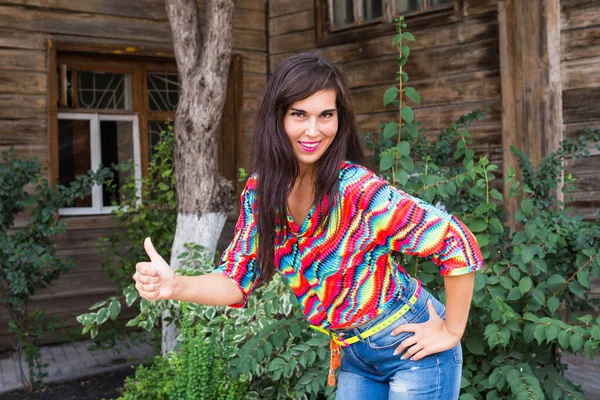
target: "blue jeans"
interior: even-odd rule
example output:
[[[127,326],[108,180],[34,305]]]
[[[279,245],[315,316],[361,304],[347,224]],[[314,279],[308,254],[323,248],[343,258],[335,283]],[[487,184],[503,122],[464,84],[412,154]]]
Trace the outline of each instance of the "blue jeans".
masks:
[[[407,313],[384,329],[369,337],[347,347],[342,347],[344,353],[338,378],[338,386],[335,400],[370,399],[383,399],[398,400],[413,399],[422,400],[459,399],[463,359],[461,343],[451,349],[429,355],[417,361],[401,360],[402,353],[394,356],[394,351],[402,341],[414,335],[412,332],[405,332],[393,337],[389,334],[394,328],[407,323],[421,323],[429,320],[429,313],[426,302],[430,297],[439,316],[445,319],[445,306],[422,287],[419,298]],[[342,338],[351,337],[365,331],[394,313],[406,303],[416,288],[416,281],[412,280],[404,295],[392,305],[389,309],[365,324],[356,328],[334,330]]]

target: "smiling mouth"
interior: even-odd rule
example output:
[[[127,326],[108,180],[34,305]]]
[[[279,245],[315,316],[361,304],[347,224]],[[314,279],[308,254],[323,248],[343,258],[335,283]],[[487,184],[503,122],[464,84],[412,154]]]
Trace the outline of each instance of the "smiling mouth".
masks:
[[[322,142],[300,142],[301,141],[298,142],[303,149],[304,150],[310,152],[314,151],[319,145]]]

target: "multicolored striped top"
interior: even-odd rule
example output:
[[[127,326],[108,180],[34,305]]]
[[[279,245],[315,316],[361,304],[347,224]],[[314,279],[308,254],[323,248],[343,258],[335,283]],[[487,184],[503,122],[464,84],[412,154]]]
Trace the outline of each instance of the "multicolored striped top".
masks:
[[[392,259],[392,251],[429,258],[440,267],[440,274],[445,276],[466,274],[483,268],[483,259],[475,238],[465,225],[454,216],[396,188],[367,168],[346,160],[341,166],[339,174],[339,194],[335,197],[333,212],[326,218],[324,201],[312,207],[301,226],[295,224],[288,208],[287,215],[292,231],[275,243],[275,264],[297,297],[308,323],[326,329],[336,329],[359,325],[380,314],[390,306],[408,286],[409,274]],[[229,307],[242,308],[257,282],[260,272],[256,258],[258,246],[255,208],[257,177],[255,173],[248,180],[241,196],[241,209],[233,240],[221,256],[220,265],[215,271],[223,274],[233,280],[244,294],[244,300]]]

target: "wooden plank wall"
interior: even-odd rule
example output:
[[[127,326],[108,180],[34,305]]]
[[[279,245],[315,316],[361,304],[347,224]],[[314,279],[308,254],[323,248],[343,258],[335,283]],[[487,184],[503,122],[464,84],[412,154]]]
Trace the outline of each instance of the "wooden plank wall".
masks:
[[[421,94],[422,106],[415,106],[416,117],[422,122],[427,134],[434,135],[462,115],[477,108],[491,108],[491,113],[486,120],[478,123],[472,130],[476,150],[489,156],[494,163],[501,163],[501,98],[498,53],[498,29],[496,0],[465,0],[465,20],[426,29],[412,30],[409,25],[408,30],[416,36],[416,42],[411,42],[411,56],[406,69],[411,79],[410,85],[415,87]],[[395,84],[396,63],[397,51],[391,45],[393,35],[319,48],[315,46],[315,22],[313,2],[302,2],[287,0],[270,0],[269,37],[269,59],[271,70],[287,57],[300,51],[311,51],[330,60],[345,73],[352,91],[356,114],[361,132],[375,131],[380,121],[389,121],[397,119],[397,110],[392,106],[383,108],[383,94],[388,87]]]
[[[600,0],[561,0],[561,65],[563,96],[564,135],[576,139],[585,127],[600,129]],[[593,157],[566,161],[566,172],[571,173],[580,180],[576,185],[576,191],[572,194],[574,200],[568,204],[575,208],[576,212],[590,219],[594,218],[600,210],[600,152],[593,146],[588,146]]]
[[[0,0],[0,152],[14,146],[20,155],[39,158],[44,167],[44,172],[48,171],[47,81],[47,40],[51,39],[84,47],[89,43],[107,48],[106,52],[114,52],[114,48],[123,48],[122,53],[134,54],[145,49],[164,49],[165,54],[172,54],[171,36],[163,1],[157,0],[124,1],[119,0],[83,1],[58,0],[50,2],[43,0]],[[75,269],[35,295],[31,305],[48,311],[49,315],[64,318],[69,326],[77,326],[74,316],[84,313],[91,304],[114,293],[114,285],[102,271],[96,241],[101,236],[108,236],[113,228],[109,217],[69,217],[69,230],[57,240],[57,253],[64,257],[73,257],[77,264]],[[256,94],[265,88],[267,70],[265,6],[264,0],[237,0],[234,21],[234,52],[243,56],[243,78],[245,126],[250,126],[258,104]],[[0,352],[11,348],[15,337],[8,332],[8,314],[0,304]],[[229,223],[220,246],[227,245],[234,224]],[[45,338],[44,343],[56,342],[59,337],[56,333]],[[204,0],[198,0],[202,16],[204,8]],[[27,221],[25,213],[19,221]],[[244,152],[248,158],[248,144]],[[132,313],[126,313],[127,320]]]

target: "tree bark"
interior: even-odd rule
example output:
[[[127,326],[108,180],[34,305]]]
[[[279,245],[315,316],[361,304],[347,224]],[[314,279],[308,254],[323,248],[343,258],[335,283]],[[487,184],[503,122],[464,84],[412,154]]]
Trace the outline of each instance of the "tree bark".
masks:
[[[233,209],[235,188],[218,172],[218,132],[225,102],[229,66],[231,58],[234,0],[207,0],[204,31],[200,30],[199,13],[196,0],[166,0],[166,8],[171,28],[181,87],[175,122],[175,140],[174,159],[177,187],[178,209],[177,226],[171,256],[170,265],[175,269],[180,267],[177,257],[183,250],[184,243],[194,242],[206,248],[212,259],[228,213]],[[163,313],[162,354],[174,349],[178,333],[172,324],[167,324]]]

